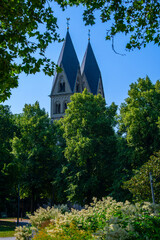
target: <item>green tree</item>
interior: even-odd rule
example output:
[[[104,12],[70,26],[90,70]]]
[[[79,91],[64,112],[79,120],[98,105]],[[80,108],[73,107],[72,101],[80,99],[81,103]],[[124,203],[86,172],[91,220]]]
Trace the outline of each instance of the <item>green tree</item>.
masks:
[[[137,168],[138,167],[148,160],[149,156],[151,156],[154,152],[159,150],[160,142],[160,132],[158,126],[158,119],[160,115],[160,80],[153,84],[148,77],[144,79],[139,78],[137,82],[130,85],[130,89],[128,92],[128,97],[122,105],[121,104],[120,111],[119,122],[120,126],[119,128],[120,132],[126,135],[127,143],[128,141],[129,146],[133,147],[137,156],[137,160],[133,163],[133,167]]]
[[[67,200],[67,198],[65,190],[67,186],[67,180],[65,175],[64,177],[64,170],[67,163],[67,161],[64,155],[64,151],[66,146],[66,142],[64,138],[63,139],[64,130],[62,129],[60,121],[54,121],[55,129],[55,135],[57,143],[56,146],[56,156],[57,162],[55,171],[54,180],[52,183],[54,185],[55,199],[54,203],[62,204],[66,204]]]
[[[104,99],[99,95],[95,96],[89,93],[85,89],[82,94],[80,93],[74,94],[71,98],[71,103],[69,103],[64,118],[60,120],[64,131],[64,137],[66,141],[65,156],[67,160],[67,165],[62,169],[67,179],[67,188],[66,190],[68,198],[71,202],[89,203],[94,196],[100,198],[107,195],[111,191],[112,177],[112,166],[115,158],[116,150],[116,139],[113,127],[115,122],[114,118],[117,107],[113,104],[107,108]]]
[[[102,1],[104,0],[99,1],[95,0],[91,1],[81,0],[75,0],[63,1],[57,0],[57,2],[61,4],[62,7],[66,6],[69,4],[70,6],[75,5],[83,4],[86,8],[83,15],[83,18],[86,24],[87,25],[91,24],[91,25],[95,24],[95,18],[94,16],[95,10],[100,10],[100,17],[103,23],[107,23],[107,32],[106,39],[108,40],[112,39],[112,44],[114,48],[114,36],[120,33],[124,33],[125,35],[129,35],[130,39],[126,46],[128,50],[136,48],[140,49],[143,45],[145,47],[149,42],[153,42],[159,46],[160,44],[160,1],[144,0],[134,0],[130,1],[126,0],[112,0]]]
[[[120,201],[131,200],[132,196],[132,194],[127,190],[123,188],[123,183],[131,178],[133,174],[132,171],[133,167],[133,163],[135,162],[136,155],[133,147],[128,146],[126,139],[124,137],[117,135],[117,151],[116,158],[114,164],[113,178],[112,193],[111,192],[112,197],[118,201]]]
[[[12,1],[8,0],[3,0],[0,4],[0,39],[1,37],[0,47],[0,102],[5,100],[11,95],[10,89],[18,86],[18,74],[23,71],[27,74],[34,74],[40,71],[42,66],[44,73],[51,75],[53,74],[54,66],[53,62],[46,58],[45,51],[49,43],[58,40],[59,42],[59,36],[56,31],[58,26],[57,25],[57,19],[53,15],[53,11],[49,5],[49,2],[45,0],[40,1],[36,0],[16,0]]]
[[[40,109],[39,103],[37,101],[34,105],[26,104],[21,115],[17,116],[16,122],[19,127],[20,132],[20,136],[15,136],[12,141],[12,151],[15,157],[15,163],[19,171],[19,179],[21,199],[27,197],[31,198],[31,211],[33,212],[36,206],[36,203],[43,197],[52,198],[54,193],[54,187],[52,183],[54,179],[55,172],[56,166],[56,154],[57,149],[56,144],[55,129],[54,124],[52,124],[49,118],[44,109]]]
[[[15,189],[16,179],[16,169],[13,168],[12,164],[13,158],[11,152],[11,142],[10,142],[14,135],[14,133],[17,130],[13,120],[13,116],[10,110],[9,106],[5,105],[6,106],[0,105],[0,211],[5,211],[7,208],[7,206],[11,200],[13,200],[16,193]]]
[[[127,1],[117,0],[98,1],[96,0],[91,1],[83,0],[70,0],[66,1],[62,0],[44,0],[40,1],[36,0],[16,0],[12,1],[8,0],[3,0],[0,4],[0,69],[0,102],[6,100],[11,94],[11,88],[18,87],[18,77],[19,73],[24,72],[27,74],[34,74],[40,71],[42,67],[45,74],[52,75],[55,65],[52,61],[45,56],[45,51],[48,45],[54,41],[60,41],[59,35],[57,33],[57,19],[54,15],[52,3],[56,2],[64,9],[68,6],[77,6],[81,4],[85,7],[84,16],[84,20],[87,25],[95,23],[94,11],[99,9],[101,13],[100,17],[103,23],[107,22],[107,34],[106,39],[108,40],[112,39],[112,45],[114,49],[114,36],[119,33],[123,33],[130,36],[130,40],[126,47],[127,49],[140,48],[150,42],[154,42],[154,44],[160,45],[160,34],[159,30],[160,18],[160,2],[158,1],[146,0],[148,1],[140,0]]]
[[[123,187],[126,189],[127,189],[132,193],[134,198],[137,200],[149,201],[151,202],[152,201],[152,197],[150,183],[149,174],[151,171],[153,178],[153,185],[155,196],[156,203],[159,203],[160,201],[160,151],[150,157],[150,160],[143,164],[139,170],[134,171],[134,175],[130,180],[125,182]]]

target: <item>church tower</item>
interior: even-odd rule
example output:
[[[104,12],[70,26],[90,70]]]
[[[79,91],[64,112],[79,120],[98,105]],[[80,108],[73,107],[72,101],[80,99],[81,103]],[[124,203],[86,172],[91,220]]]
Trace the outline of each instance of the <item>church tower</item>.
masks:
[[[81,73],[83,89],[86,88],[87,88],[89,92],[93,93],[94,95],[101,94],[103,98],[104,97],[104,93],[102,81],[101,73],[99,68],[94,54],[92,49],[90,41],[90,36],[88,40],[88,45],[82,62],[81,69]]]
[[[61,67],[62,71],[61,73],[56,73],[55,78],[54,76],[53,84],[50,97],[51,97],[51,117],[53,120],[62,118],[67,107],[67,103],[70,102],[70,96],[74,93],[75,87],[75,82],[76,82],[81,78],[80,67],[79,62],[74,48],[70,35],[68,30],[63,45],[59,58],[57,66]]]
[[[100,93],[104,98],[103,84],[100,71],[95,57],[89,40],[88,44],[82,63],[81,68],[69,33],[69,29],[67,29],[67,33],[65,38],[58,62],[58,66],[62,68],[62,72],[56,73],[53,82],[53,84],[50,96],[51,100],[51,119],[56,120],[54,119],[59,119],[64,116],[65,110],[67,107],[67,103],[70,102],[70,96],[77,92],[82,92],[86,87],[88,91],[94,94]]]

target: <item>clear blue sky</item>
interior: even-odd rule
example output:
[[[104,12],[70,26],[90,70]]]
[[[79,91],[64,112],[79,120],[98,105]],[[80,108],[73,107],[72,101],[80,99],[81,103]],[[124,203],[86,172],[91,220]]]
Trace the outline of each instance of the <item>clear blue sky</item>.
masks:
[[[139,77],[144,78],[147,74],[153,83],[160,79],[160,46],[159,48],[153,44],[149,44],[147,47],[140,50],[135,50],[131,52],[125,52],[125,45],[128,39],[121,34],[115,38],[115,47],[116,51],[123,54],[126,53],[126,56],[121,56],[114,53],[112,49],[111,42],[105,40],[105,35],[107,27],[106,23],[101,23],[100,19],[97,18],[95,26],[89,27],[85,26],[82,17],[83,9],[82,7],[70,8],[63,12],[57,5],[54,6],[55,16],[58,18],[59,32],[62,38],[65,38],[66,32],[66,17],[70,17],[70,33],[80,64],[81,64],[88,42],[88,29],[91,29],[91,44],[101,71],[106,101],[109,105],[113,102],[120,106],[126,97],[131,83],[136,82]],[[48,96],[50,93],[53,80],[53,77],[46,76],[42,73],[38,73],[35,75],[29,75],[21,74],[20,76],[18,89],[12,89],[12,97],[3,103],[11,106],[11,111],[14,113],[21,113],[25,103],[32,104],[36,101],[39,101],[41,107],[45,108],[50,115],[50,99]],[[47,48],[47,56],[57,63],[57,62],[63,43],[54,43]]]

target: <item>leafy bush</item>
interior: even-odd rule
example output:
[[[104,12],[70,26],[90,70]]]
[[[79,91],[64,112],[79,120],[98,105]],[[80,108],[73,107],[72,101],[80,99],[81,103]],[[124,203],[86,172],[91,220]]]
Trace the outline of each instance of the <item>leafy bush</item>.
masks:
[[[160,203],[160,158],[160,151],[159,151],[150,157],[149,161],[145,162],[140,168],[140,169],[133,172],[134,174],[134,176],[129,180],[125,182],[124,183],[123,187],[124,189],[128,189],[133,195],[134,198],[139,200],[146,201],[152,200],[152,197],[150,191],[150,186],[149,175],[150,171],[152,173],[154,186],[155,200],[158,203]]]
[[[114,204],[118,207],[113,209],[113,216],[108,219],[105,226],[102,230],[97,231],[96,236],[99,236],[99,239],[114,240],[114,239],[121,240],[126,240],[124,239],[133,240],[156,240],[160,239],[159,237],[157,238],[159,230],[160,230],[160,224],[159,205],[154,205],[150,203],[146,202],[142,204],[136,203],[135,205],[130,203],[127,201],[124,203],[120,203]]]
[[[18,227],[15,229],[15,233],[14,237],[15,236],[17,240],[30,240],[32,236],[32,232],[34,231],[34,228],[29,226],[24,226],[22,227]]]
[[[154,205],[150,203],[146,202],[142,204],[139,203],[133,204],[127,201],[125,203],[117,202],[109,197],[98,202],[95,198],[90,206],[86,206],[85,208],[80,211],[73,209],[69,212],[62,213],[61,210],[53,208],[44,209],[40,209],[35,212],[34,216],[30,217],[32,225],[36,228],[35,235],[33,239],[38,240],[84,240],[91,240],[95,239],[102,240],[126,240],[124,239],[133,240],[156,240],[160,239],[159,235],[160,229],[160,215],[159,213],[160,205]],[[29,240],[26,238],[21,238],[21,240]]]
[[[30,240],[32,236],[32,235],[37,233],[39,229],[44,228],[50,224],[50,220],[52,219],[52,220],[54,219],[63,213],[64,213],[69,210],[68,209],[66,205],[59,205],[51,208],[49,207],[45,209],[44,208],[40,208],[35,211],[34,215],[28,214],[28,216],[30,219],[30,223],[32,227],[29,226],[17,227],[15,231],[15,236],[17,240]]]
[[[133,222],[134,229],[137,235],[137,239],[145,240],[147,239],[151,240],[156,240],[160,239],[160,217],[155,216],[151,216],[145,215],[147,216],[143,216],[143,218],[140,218]],[[135,235],[134,232],[130,235],[132,236],[133,234],[133,239],[135,239]]]
[[[37,209],[34,214],[35,215],[27,215],[29,216],[31,225],[37,228],[40,228],[42,224],[46,223],[44,222],[48,222],[52,219],[55,219],[61,212],[62,211],[57,208],[51,207],[53,208],[47,207],[47,209],[41,208]]]
[[[91,240],[95,239],[91,233],[90,231],[86,231],[81,229],[81,230],[72,223],[68,226],[66,225],[62,225],[60,230],[58,231],[46,230],[42,230],[32,239],[37,240],[69,240],[67,239],[74,240]]]
[[[44,230],[40,230],[33,238],[35,240],[52,240],[52,237],[49,235],[48,234],[46,231],[47,230],[42,229]]]

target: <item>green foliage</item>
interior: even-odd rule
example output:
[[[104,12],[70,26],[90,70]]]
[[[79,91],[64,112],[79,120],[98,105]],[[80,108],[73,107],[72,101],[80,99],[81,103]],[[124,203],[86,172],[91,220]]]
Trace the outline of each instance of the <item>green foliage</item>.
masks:
[[[114,50],[114,36],[119,33],[123,33],[130,36],[130,40],[125,47],[128,49],[141,48],[141,46],[146,46],[149,42],[153,42],[159,46],[160,42],[159,23],[160,9],[160,5],[159,1],[154,1],[150,0],[146,1],[139,0],[129,1],[113,0],[101,1],[71,0],[67,1],[61,0],[40,1],[34,0],[15,0],[13,1],[3,0],[0,9],[0,27],[1,47],[0,51],[1,55],[0,62],[0,102],[6,100],[11,94],[11,88],[14,88],[18,86],[18,77],[19,73],[24,72],[27,74],[34,74],[42,69],[45,74],[52,75],[56,64],[45,56],[45,52],[48,45],[55,41],[60,41],[59,35],[57,33],[57,19],[54,15],[53,8],[50,4],[56,2],[64,9],[68,6],[77,6],[81,4],[86,8],[83,15],[83,18],[86,24],[94,25],[95,21],[94,14],[95,10],[100,10],[100,17],[103,23],[107,23],[107,31],[106,40],[112,39],[112,45]],[[57,68],[58,72],[60,70],[58,66]]]
[[[86,206],[86,208],[80,211],[73,210],[64,214],[60,213],[53,217],[48,224],[38,230],[33,239],[38,240],[44,239],[45,240],[67,240],[71,239],[73,240],[84,239],[89,240],[94,239],[105,240],[125,240],[123,239],[137,240],[141,239],[144,240],[148,239],[153,240],[159,239],[159,235],[160,213],[159,215],[160,205],[153,205],[148,202],[141,204],[140,203],[132,204],[128,201],[124,202],[126,203],[118,202],[109,197],[98,202],[95,198],[91,206]],[[25,240],[24,236],[21,240]],[[43,210],[42,213],[43,216]]]
[[[132,196],[132,194],[127,190],[123,188],[122,187],[123,183],[131,178],[133,174],[132,171],[133,166],[132,166],[135,161],[135,153],[133,147],[129,147],[125,138],[121,136],[117,135],[117,153],[116,158],[114,164],[114,170],[112,174],[113,174],[114,178],[112,187],[112,191],[110,195],[118,201],[120,201],[131,200]]]
[[[74,202],[77,201],[84,204],[84,201],[89,203],[94,195],[100,198],[108,193],[111,183],[111,175],[112,163],[114,160],[116,149],[116,139],[113,128],[114,124],[114,118],[117,107],[113,104],[107,108],[105,105],[105,100],[99,95],[95,96],[86,91],[85,89],[83,93],[74,94],[71,98],[71,103],[68,104],[68,109],[66,110],[66,114],[63,119],[60,119],[64,133],[64,137],[66,141],[66,147],[64,153],[67,160],[67,163],[63,170],[64,173],[67,178],[67,193],[68,199]]]
[[[44,109],[40,109],[39,103],[37,102],[32,106],[26,104],[21,115],[17,116],[16,122],[19,127],[20,132],[19,136],[15,136],[12,141],[12,151],[14,155],[15,159],[15,163],[19,171],[19,176],[20,192],[21,198],[30,197],[32,198],[32,202],[31,211],[33,211],[35,202],[37,198],[43,197],[47,197],[51,198],[54,190],[52,182],[54,179],[54,174],[56,167],[56,146],[55,129],[54,124],[51,123],[49,118]]]
[[[67,199],[66,198],[66,193],[65,191],[67,183],[66,177],[64,175],[64,170],[67,163],[66,159],[64,156],[64,150],[66,146],[66,143],[64,138],[63,137],[64,132],[62,128],[61,127],[60,121],[54,121],[55,129],[55,136],[57,143],[56,148],[57,155],[56,153],[57,163],[56,168],[54,181],[52,182],[54,186],[54,188],[56,195],[56,203],[61,204],[66,203]]]
[[[11,144],[10,142],[14,135],[14,132],[18,131],[14,123],[13,116],[10,110],[9,106],[5,105],[6,106],[0,105],[0,212],[2,211],[6,211],[6,205],[9,204],[9,201],[14,199],[14,197],[16,193],[15,191],[16,175],[17,172],[15,167],[12,165],[13,157],[11,154]]]
[[[44,223],[51,220],[51,219],[55,219],[56,218],[62,213],[64,214],[64,213],[69,211],[66,205],[60,205],[58,206],[54,205],[54,207],[50,208],[52,207],[47,207],[46,209],[42,208],[37,209],[34,213],[33,215],[29,214],[28,215],[29,219],[30,217],[30,222],[32,226],[38,229],[39,228],[41,228]]]
[[[133,235],[132,239],[140,239],[144,240],[148,239],[157,240],[159,239],[159,233],[160,217],[158,216],[151,216],[145,215],[144,214],[143,219],[138,218],[135,222],[134,220],[133,224],[134,228],[137,233],[137,237],[134,236],[136,235],[132,233],[130,234],[131,236]]]
[[[95,15],[94,17],[95,10],[100,10],[100,17],[103,23],[107,23],[107,31],[106,40],[114,39],[114,36],[119,33],[123,33],[130,36],[130,41],[125,45],[128,50],[136,48],[140,49],[143,45],[144,48],[149,42],[153,42],[159,46],[160,44],[159,19],[160,21],[160,2],[156,1],[148,0],[149,1],[135,0],[131,1],[125,0],[123,1],[119,0],[95,1],[97,0],[92,1],[80,0],[71,0],[67,1],[57,1],[63,8],[69,4],[70,6],[75,5],[83,4],[86,8],[83,15],[83,18],[86,24],[87,25],[91,25],[95,24]]]
[[[57,25],[57,19],[53,15],[53,11],[52,9],[46,0],[41,1],[33,0],[20,0],[11,1],[5,0],[1,2],[0,13],[0,29],[1,43],[0,74],[0,102],[6,100],[11,94],[10,89],[18,86],[18,74],[23,71],[27,74],[34,74],[41,71],[41,67],[45,74],[52,76],[55,64],[51,60],[46,58],[45,51],[49,43],[51,43],[56,40],[60,41],[59,36],[56,31],[58,26]],[[35,58],[35,53],[39,57]]]
[[[46,230],[40,230],[38,234],[32,239],[37,240],[69,240],[67,239],[74,240],[92,240],[94,239],[90,231],[79,230],[74,224],[70,224],[69,226],[62,226],[62,230],[58,232],[56,232],[52,235],[50,236],[47,232]]]
[[[106,226],[103,231],[99,231],[96,235],[100,236],[99,240],[100,239],[113,240],[117,239],[117,240],[121,239],[122,240],[137,240],[141,239],[144,240],[148,239],[153,240],[158,240],[159,238],[159,229],[160,217],[154,216],[145,215],[137,216],[132,215],[126,216],[124,215],[122,218],[118,217],[114,217],[109,220],[107,225]]]
[[[153,85],[148,76],[144,79],[139,78],[137,82],[130,85],[130,89],[128,92],[129,97],[125,101],[121,106],[120,111],[119,121],[120,125],[120,129],[119,129],[121,133],[126,134],[126,138],[129,146],[133,147],[136,153],[137,153],[136,157],[137,159],[134,164],[136,168],[142,165],[154,152],[159,150],[160,140],[160,133],[157,122],[158,122],[160,110],[160,82],[158,81]]]
[[[20,227],[22,226],[18,227],[15,229],[15,235],[14,235],[16,238],[16,240],[30,240],[32,236],[32,233],[35,229],[33,227],[27,226]]]
[[[135,171],[135,173],[133,177],[129,180],[124,183],[124,188],[128,189],[133,195],[133,196],[139,200],[152,201],[151,190],[149,177],[149,173],[151,172],[153,176],[153,185],[155,196],[156,202],[159,203],[160,201],[160,181],[159,183],[160,177],[160,152],[158,152],[151,156],[149,161],[142,165],[140,169]]]
[[[52,240],[52,237],[48,235],[46,231],[44,230],[40,230],[36,235],[36,237],[35,235],[33,239],[36,240]]]
[[[66,205],[62,205],[56,206],[56,205],[53,207],[41,208],[41,207],[35,211],[33,215],[29,214],[28,215],[29,219],[30,217],[30,221],[31,227],[27,226],[21,227],[17,227],[16,230],[15,236],[17,240],[29,240],[32,235],[33,231],[34,232],[34,236],[38,231],[40,231],[38,235],[37,234],[37,239],[41,239],[41,237],[45,235],[45,237],[44,239],[50,239],[49,235],[48,238],[47,237],[45,233],[41,232],[41,229],[46,227],[47,226],[51,223],[50,221],[55,219],[62,215],[63,212],[63,214],[68,211],[68,209]]]

